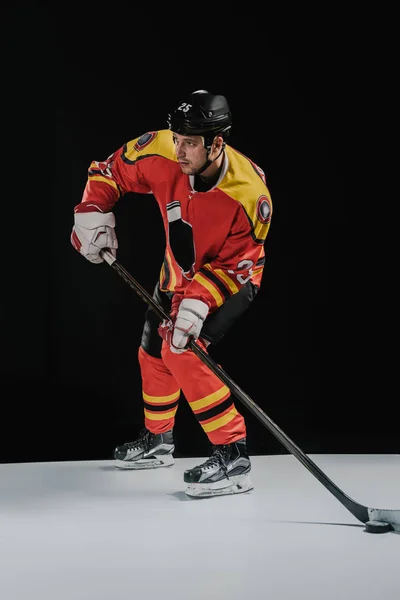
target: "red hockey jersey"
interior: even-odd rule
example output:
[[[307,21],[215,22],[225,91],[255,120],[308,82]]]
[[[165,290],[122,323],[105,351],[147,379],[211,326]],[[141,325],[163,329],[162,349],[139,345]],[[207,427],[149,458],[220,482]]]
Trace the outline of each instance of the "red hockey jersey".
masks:
[[[164,223],[166,239],[165,255],[160,274],[160,286],[163,291],[173,291],[208,302],[211,313],[220,306],[249,280],[259,287],[261,282],[265,258],[264,243],[269,230],[272,212],[271,199],[263,171],[252,161],[229,145],[225,149],[225,156],[220,176],[215,186],[205,193],[193,190],[194,177],[183,174],[176,157],[171,130],[161,130],[146,133],[124,145],[103,162],[94,161],[90,166],[82,202],[94,201],[105,211],[111,211],[118,199],[128,192],[152,194],[158,203]]]

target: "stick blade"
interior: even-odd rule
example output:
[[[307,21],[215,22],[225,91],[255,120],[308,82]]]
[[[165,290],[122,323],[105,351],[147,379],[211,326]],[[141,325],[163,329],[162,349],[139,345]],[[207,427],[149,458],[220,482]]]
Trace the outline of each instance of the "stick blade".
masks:
[[[369,522],[378,522],[385,523],[391,525],[392,530],[399,531],[400,533],[400,510],[376,509],[368,508]]]

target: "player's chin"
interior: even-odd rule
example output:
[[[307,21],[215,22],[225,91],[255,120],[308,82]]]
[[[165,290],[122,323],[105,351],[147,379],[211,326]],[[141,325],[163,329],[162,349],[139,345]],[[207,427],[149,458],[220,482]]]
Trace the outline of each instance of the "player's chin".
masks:
[[[191,175],[195,173],[194,169],[193,168],[190,164],[184,164],[180,163],[180,166],[182,173],[189,175]]]

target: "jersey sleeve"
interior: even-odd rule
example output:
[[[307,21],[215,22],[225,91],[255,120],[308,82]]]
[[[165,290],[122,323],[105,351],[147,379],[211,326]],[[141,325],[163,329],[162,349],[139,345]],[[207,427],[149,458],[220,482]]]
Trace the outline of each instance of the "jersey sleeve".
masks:
[[[128,192],[133,192],[146,194],[151,192],[151,187],[144,175],[139,161],[133,165],[132,162],[127,163],[124,159],[127,146],[123,146],[112,154],[104,161],[94,161],[90,164],[87,181],[84,189],[81,202],[93,202],[105,212],[111,211],[115,204],[122,196]]]
[[[215,259],[205,264],[197,271],[185,292],[185,297],[199,298],[208,303],[210,308],[210,313],[217,309],[231,296],[235,294],[251,279],[257,286],[265,259],[264,244],[269,228],[269,220],[263,224],[258,224],[256,237],[254,228],[244,209],[240,206],[229,234],[218,255]]]

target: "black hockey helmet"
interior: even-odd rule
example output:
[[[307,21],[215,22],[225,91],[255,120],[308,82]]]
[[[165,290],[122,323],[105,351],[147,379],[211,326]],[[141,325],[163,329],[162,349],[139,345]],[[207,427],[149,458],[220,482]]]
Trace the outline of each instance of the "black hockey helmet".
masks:
[[[214,95],[205,90],[197,90],[178,102],[174,109],[168,116],[168,125],[170,130],[181,135],[202,135],[205,139],[205,147],[210,146],[215,136],[219,135],[226,140],[229,135],[232,125],[231,111],[226,98],[221,95]]]

